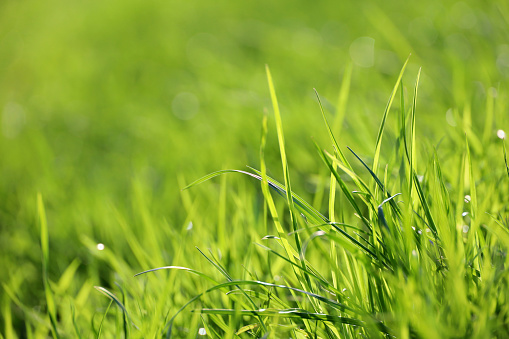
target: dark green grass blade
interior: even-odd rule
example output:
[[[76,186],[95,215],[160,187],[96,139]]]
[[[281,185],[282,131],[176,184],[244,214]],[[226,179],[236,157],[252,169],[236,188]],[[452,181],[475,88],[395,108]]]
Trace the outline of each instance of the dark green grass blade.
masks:
[[[307,220],[313,224],[318,224],[330,221],[326,217],[302,198],[298,195],[292,192],[292,194],[295,205],[299,211],[301,213],[305,216]],[[278,192],[282,196],[286,195],[287,190],[286,190],[285,186],[280,183],[276,180],[270,177],[267,177],[270,186]],[[248,167],[253,171],[259,176],[255,176],[251,175],[261,181],[261,172],[253,168]]]
[[[43,282],[49,318],[52,326],[51,329],[53,337],[58,339],[60,336],[57,328],[56,307],[53,294],[51,290],[48,274],[49,258],[49,235],[46,214],[42,196],[39,192],[37,196],[37,209],[39,218],[42,259]]]
[[[393,197],[390,192],[389,192],[381,181],[377,176],[357,154],[349,147],[347,147],[362,164],[368,171],[373,178],[377,184],[382,193],[386,193],[388,201],[393,209],[393,210],[397,212],[398,216],[401,216],[401,211],[399,207],[392,199],[389,198]]]
[[[423,208],[427,222],[428,227],[430,228],[434,235],[437,240],[439,239],[437,228],[434,220],[431,213],[429,205],[423,190],[418,179],[417,175],[414,171],[413,174],[413,181],[417,191],[419,199]]]
[[[505,144],[505,137],[502,141],[503,147],[504,156],[504,160],[506,168],[506,170],[509,177],[509,167],[507,157],[506,147]]]
[[[319,212],[298,195],[292,192],[293,200],[298,211],[304,215],[308,221],[314,224],[321,224],[329,220]],[[211,173],[195,181],[182,189],[185,190],[202,183],[217,176],[227,173],[239,173],[247,175],[252,177],[258,180],[262,181],[261,173],[257,170],[250,168],[258,174],[254,174],[246,171],[238,170],[222,170]],[[280,195],[283,197],[286,197],[287,191],[284,186],[272,178],[268,177],[268,183],[269,187],[276,191]]]
[[[332,174],[333,173],[341,189],[349,202],[355,210],[361,219],[363,220],[367,227],[371,227],[368,220],[362,215],[361,211],[354,198],[352,194],[348,189],[345,183],[339,175],[326,154],[315,142],[315,145],[322,159],[328,167]]]

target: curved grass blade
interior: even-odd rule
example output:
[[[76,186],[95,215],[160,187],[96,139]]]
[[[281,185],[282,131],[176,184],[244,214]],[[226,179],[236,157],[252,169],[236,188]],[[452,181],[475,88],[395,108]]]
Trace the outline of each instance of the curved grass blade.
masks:
[[[252,316],[278,317],[297,319],[305,319],[326,322],[330,322],[336,324],[344,324],[365,327],[369,325],[366,322],[352,318],[326,314],[310,312],[305,310],[292,308],[290,309],[271,309],[249,310],[218,309],[202,309],[197,311],[204,314],[227,315],[233,315],[238,314]],[[386,334],[391,334],[390,330],[380,321],[376,321],[375,323],[379,330]]]
[[[388,231],[390,232],[387,222],[384,215],[383,209],[383,205],[388,202],[392,201],[392,199],[393,199],[399,195],[401,195],[401,193],[394,194],[396,195],[391,196],[383,201],[378,207],[378,215],[379,219]]]
[[[217,284],[218,282],[214,280],[214,279],[203,273],[189,268],[178,266],[162,266],[164,267],[160,267],[152,269],[151,269],[135,274],[134,277],[151,272],[153,272],[161,270],[171,270],[169,269],[183,270],[197,275],[201,277],[205,278],[210,281]]]
[[[242,285],[257,285],[267,287],[271,287],[291,290],[295,292],[304,294],[308,296],[316,299],[325,303],[329,306],[344,312],[348,310],[358,314],[363,314],[348,306],[335,301],[316,294],[299,289],[282,285],[278,285],[270,283],[258,281],[238,280],[223,283],[215,286],[197,295],[191,299],[178,310],[171,318],[166,326],[168,327],[167,336],[165,337],[170,338],[172,333],[173,323],[176,317],[188,306],[192,303],[200,298],[204,295],[213,291],[221,289],[227,287],[234,286],[238,288]]]
[[[390,202],[391,206],[396,212],[400,217],[401,215],[401,211],[399,207],[391,198],[392,196],[381,181],[374,172],[374,171],[370,169],[364,161],[349,147],[347,147],[362,164],[368,171],[375,181],[379,187],[379,189],[383,192],[385,192],[388,198],[388,199],[385,200]]]
[[[124,314],[126,320],[130,322],[136,329],[139,329],[130,319],[129,315],[125,307],[121,301],[112,293],[106,289],[102,287],[98,286],[94,286],[95,289],[109,298],[116,303],[117,306],[121,309]]]
[[[295,205],[299,212],[305,216],[307,220],[312,222],[312,224],[319,224],[330,221],[322,214],[298,195],[293,192],[291,192]],[[275,189],[280,195],[285,196],[287,191],[284,185],[279,182],[273,178],[267,176],[268,183],[271,188]],[[251,167],[248,167],[253,171],[260,176],[263,174],[261,172]],[[250,175],[260,180],[261,180],[261,177]]]
[[[348,189],[346,185],[339,175],[335,168],[329,160],[324,150],[323,150],[315,143],[315,145],[322,159],[329,168],[329,169],[334,175],[341,189],[347,198],[347,199],[368,228],[372,229],[371,228],[369,221],[362,215],[361,211],[354,198],[352,194]]]
[[[204,254],[198,247],[196,247],[199,252],[226,278],[230,281],[233,281],[233,279],[228,273],[225,268],[220,265],[220,264],[215,262]],[[236,286],[237,288],[243,292],[243,294],[251,304],[253,307],[257,307],[256,304],[248,294],[244,292],[244,291],[240,286]],[[264,332],[267,332],[268,330],[263,321],[259,316],[259,320]]]
[[[304,215],[307,220],[315,224],[320,224],[328,221],[329,220],[298,195],[292,192],[293,200],[298,211]],[[258,180],[262,181],[261,172],[253,168],[248,167],[258,174],[254,174],[246,171],[229,169],[216,171],[209,174],[193,182],[182,189],[185,190],[211,179],[217,176],[228,173],[239,173],[247,175]],[[270,188],[274,190],[283,197],[286,197],[287,191],[283,185],[271,177],[267,176],[267,182]]]
[[[97,334],[96,339],[100,339],[102,332],[103,325],[106,318],[106,316],[113,302],[111,299],[106,310],[101,320]]]

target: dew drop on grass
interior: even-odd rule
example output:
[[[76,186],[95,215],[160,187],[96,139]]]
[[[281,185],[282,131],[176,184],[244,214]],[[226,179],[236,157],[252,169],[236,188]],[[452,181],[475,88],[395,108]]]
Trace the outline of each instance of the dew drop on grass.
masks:
[[[105,245],[102,243],[98,243],[96,246],[97,250],[101,251],[105,249]]]
[[[469,195],[465,195],[464,199],[465,203],[469,203],[471,201],[471,197]]]
[[[187,226],[186,230],[189,231],[193,228],[193,224],[192,221],[190,221]]]
[[[204,328],[200,328],[198,332],[199,335],[204,336],[207,334],[206,329]]]
[[[463,212],[462,215],[464,217],[468,215],[468,212]]]
[[[497,137],[501,139],[505,139],[505,131],[500,129],[500,130],[497,131]]]
[[[463,225],[462,229],[463,231],[463,233],[467,233],[469,230],[469,226],[467,225]]]

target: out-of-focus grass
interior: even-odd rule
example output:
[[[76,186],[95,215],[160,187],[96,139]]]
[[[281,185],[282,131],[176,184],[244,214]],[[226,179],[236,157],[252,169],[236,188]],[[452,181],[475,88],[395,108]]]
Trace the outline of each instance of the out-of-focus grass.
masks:
[[[327,200],[315,198],[329,179],[316,154],[310,135],[322,146],[328,142],[312,88],[318,88],[327,114],[336,112],[341,79],[346,68],[352,67],[351,84],[340,136],[342,145],[351,145],[358,154],[372,155],[385,101],[404,60],[412,53],[403,83],[412,84],[418,68],[422,66],[417,122],[417,159],[437,144],[443,168],[459,168],[456,145],[462,145],[466,131],[476,176],[498,188],[488,192],[501,198],[482,200],[483,189],[477,191],[479,209],[489,200],[493,211],[503,211],[506,183],[490,170],[501,156],[496,130],[509,130],[507,110],[507,80],[509,76],[509,7],[505,1],[477,2],[432,1],[421,4],[399,1],[342,3],[324,2],[311,5],[303,2],[185,2],[139,1],[5,1],[0,4],[0,200],[0,260],[2,289],[1,332],[5,338],[48,335],[51,327],[47,314],[37,201],[39,191],[44,202],[49,238],[48,282],[57,305],[58,331],[71,336],[76,327],[84,338],[97,331],[109,300],[92,289],[94,285],[102,286],[128,302],[131,295],[146,296],[130,307],[141,310],[133,319],[147,337],[159,332],[171,315],[192,296],[210,286],[205,282],[175,273],[158,273],[144,281],[131,276],[145,269],[167,265],[184,266],[215,274],[193,247],[211,248],[234,277],[250,276],[248,272],[268,274],[265,260],[251,244],[267,234],[261,195],[251,183],[233,176],[189,192],[179,190],[192,180],[216,169],[258,165],[259,132],[264,109],[271,107],[263,65],[269,64],[277,83],[293,189],[325,213]],[[393,144],[398,134],[396,119],[388,119],[381,152],[380,169],[391,160]],[[266,157],[270,176],[285,180],[278,164],[276,133],[268,133]],[[107,316],[118,320],[103,322],[103,338],[122,325],[124,314],[112,305]],[[222,296],[212,295],[203,298],[204,306],[228,304]],[[186,322],[187,329],[201,327],[199,314]],[[278,272],[283,265],[275,261],[269,272]],[[269,117],[269,131],[275,131],[275,122]],[[74,327],[71,308],[75,309]]]

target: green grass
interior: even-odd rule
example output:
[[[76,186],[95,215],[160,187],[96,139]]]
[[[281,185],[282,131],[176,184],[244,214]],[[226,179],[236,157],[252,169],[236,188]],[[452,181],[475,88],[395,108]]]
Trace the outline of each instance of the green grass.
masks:
[[[425,338],[502,338],[509,337],[507,251],[509,245],[507,148],[500,131],[508,132],[509,8],[505,1],[479,2],[434,1],[421,4],[397,1],[323,2],[310,6],[289,1],[244,3],[226,1],[177,3],[140,0],[71,2],[4,1],[0,5],[0,200],[0,338],[148,338],[175,337],[252,338],[329,338],[370,337]]]

